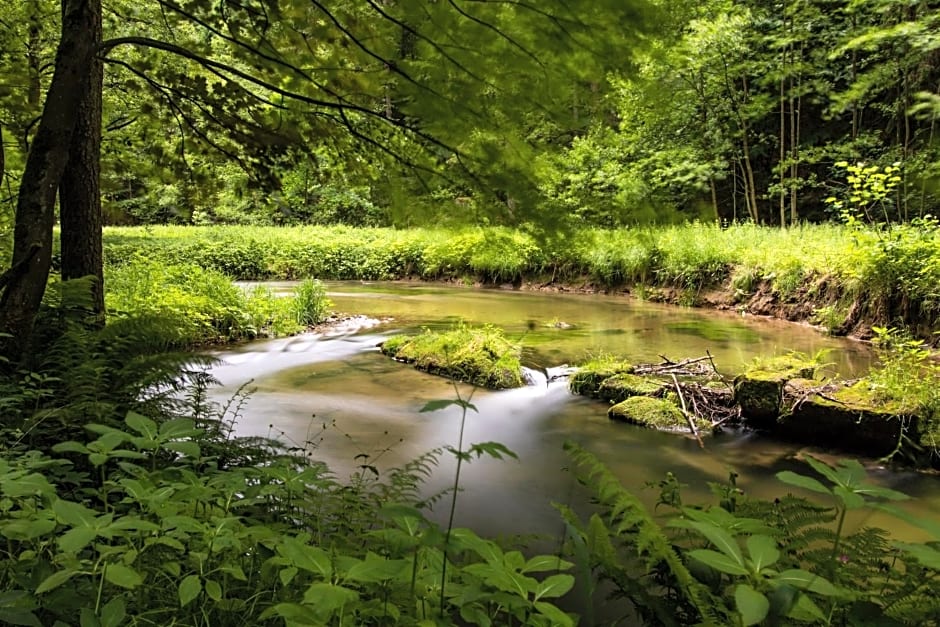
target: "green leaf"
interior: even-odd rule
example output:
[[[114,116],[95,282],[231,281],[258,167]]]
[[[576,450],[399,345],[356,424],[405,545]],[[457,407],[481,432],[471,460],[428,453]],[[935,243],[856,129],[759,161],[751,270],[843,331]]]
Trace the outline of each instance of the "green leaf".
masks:
[[[60,586],[69,580],[72,576],[77,575],[79,571],[72,569],[66,569],[68,570],[59,571],[49,576],[41,582],[34,592],[37,594],[42,594],[52,590]]]
[[[122,597],[115,597],[102,607],[100,619],[101,627],[119,627],[124,623],[124,619],[126,615],[126,609],[124,601]]]
[[[841,500],[847,509],[857,509],[865,506],[865,501],[863,497],[855,492],[847,488],[840,485],[836,485],[833,490],[834,494]]]
[[[691,526],[703,535],[717,548],[724,554],[729,557],[740,567],[744,567],[744,559],[740,548],[737,542],[728,532],[709,522],[705,522],[691,521]]]
[[[152,420],[135,412],[128,412],[125,420],[126,424],[147,439],[152,440],[156,439],[158,432],[156,423]]]
[[[408,565],[407,560],[391,560],[385,559],[370,551],[363,560],[350,567],[345,575],[345,579],[365,583],[384,581],[396,578]]]
[[[80,627],[101,627],[101,624],[93,609],[88,607],[82,607],[80,613]]]
[[[279,579],[283,587],[287,587],[297,574],[299,570],[295,567],[291,566],[280,570],[279,573]]]
[[[894,545],[913,557],[925,567],[940,571],[940,551],[929,546],[923,544],[895,542]]]
[[[748,551],[756,573],[760,573],[764,568],[775,563],[779,558],[780,554],[774,539],[770,537],[762,535],[756,535],[748,538],[746,543]]]
[[[732,575],[748,575],[749,571],[743,566],[739,564],[730,557],[722,553],[706,549],[698,549],[689,552],[689,556],[710,567],[721,572]]]
[[[468,409],[477,412],[477,408],[472,404],[468,402],[456,399],[440,399],[436,400],[432,400],[427,402],[419,411],[423,413],[437,411],[444,409],[451,406],[458,406],[464,409]]]
[[[798,589],[808,591],[825,596],[839,596],[841,593],[835,586],[826,579],[821,576],[799,569],[792,569],[781,572],[773,578],[772,583],[776,584],[786,584]]]
[[[184,607],[198,597],[201,591],[202,587],[201,581],[198,575],[193,574],[185,577],[178,587],[178,595],[181,607]]]
[[[180,453],[192,459],[198,459],[201,455],[201,449],[197,443],[189,441],[178,441],[176,442],[168,442],[162,445],[164,449]]]
[[[816,479],[789,471],[777,472],[776,477],[783,482],[798,487],[825,494],[832,495],[832,491]]]
[[[114,563],[107,566],[105,572],[105,579],[115,585],[125,588],[132,589],[142,584],[143,580],[137,571],[125,565],[118,563]]]
[[[556,598],[564,595],[574,586],[575,578],[569,574],[555,574],[545,579],[537,585],[534,595],[534,601],[544,598]]]
[[[164,440],[171,440],[183,438],[190,438],[200,434],[201,430],[197,429],[192,419],[181,418],[168,421],[160,425],[159,432],[160,438]]]
[[[814,470],[828,479],[833,485],[845,485],[844,477],[839,474],[836,469],[833,468],[824,462],[810,455],[806,455],[805,460]]]
[[[59,549],[66,553],[76,553],[90,544],[97,536],[97,530],[92,528],[77,527],[67,531],[59,537],[58,542]]]
[[[0,608],[0,622],[12,625],[32,627],[43,627],[43,625],[36,616],[35,614],[28,610],[17,608]]]
[[[518,460],[518,456],[511,450],[505,446],[497,442],[484,442],[474,444],[469,447],[467,453],[475,454],[478,459],[485,454],[492,458],[501,460],[505,456]]]
[[[770,604],[766,596],[747,584],[739,584],[735,590],[735,602],[742,619],[743,625],[748,626],[760,623],[767,615],[769,610]]]
[[[332,565],[329,555],[320,548],[307,545],[292,536],[282,539],[277,549],[280,554],[288,559],[290,563],[304,570],[318,574],[328,580],[332,574]]]
[[[552,604],[544,602],[535,602],[534,606],[537,612],[550,620],[553,627],[573,627],[575,623],[573,619],[556,606]]]
[[[96,514],[96,512],[80,504],[60,499],[58,499],[53,503],[52,508],[58,520],[72,527],[93,527]]]
[[[355,602],[359,597],[358,593],[348,588],[328,583],[317,582],[309,586],[304,595],[303,602],[315,606],[320,610],[331,612],[341,608],[348,603]]]
[[[829,619],[812,599],[804,593],[798,593],[796,601],[790,609],[787,616],[795,619],[814,624],[827,624]]]
[[[220,585],[216,580],[207,579],[204,584],[204,588],[207,595],[212,600],[217,602],[222,599],[222,590]]]
[[[547,555],[539,555],[528,560],[521,570],[522,573],[555,571],[561,571],[570,569],[573,565],[572,563],[564,560],[557,556]]]

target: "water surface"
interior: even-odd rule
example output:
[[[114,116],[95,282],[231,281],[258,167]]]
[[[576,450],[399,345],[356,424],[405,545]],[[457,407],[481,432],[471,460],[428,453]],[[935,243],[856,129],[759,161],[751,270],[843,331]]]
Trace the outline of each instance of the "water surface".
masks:
[[[467,415],[464,443],[498,441],[516,452],[519,460],[476,460],[463,470],[457,522],[489,534],[558,534],[562,527],[551,501],[586,509],[586,497],[571,471],[561,444],[572,439],[601,458],[629,489],[640,491],[646,503],[655,504],[656,492],[643,487],[672,471],[687,485],[687,502],[708,500],[708,482],[723,482],[732,469],[739,474],[738,485],[750,494],[771,498],[788,492],[772,475],[782,469],[807,470],[797,459],[808,450],[834,460],[838,456],[752,434],[726,433],[708,440],[704,451],[692,439],[608,421],[604,404],[568,394],[565,382],[539,383],[523,389],[495,392],[459,387],[383,357],[375,346],[393,333],[445,328],[461,322],[497,325],[523,344],[526,365],[536,368],[578,363],[593,355],[616,354],[634,361],[659,361],[663,355],[675,360],[712,353],[720,370],[731,375],[752,359],[792,351],[814,354],[825,351],[830,370],[846,376],[864,372],[873,359],[866,345],[825,336],[809,327],[715,311],[676,308],[615,296],[535,293],[398,283],[327,283],[336,310],[393,320],[357,333],[314,335],[255,342],[216,353],[222,362],[212,372],[224,384],[216,393],[221,400],[250,380],[255,389],[238,424],[238,433],[275,436],[309,448],[342,476],[366,462],[382,473],[436,447],[456,446],[462,417],[456,407],[428,414],[419,411],[430,400],[470,396],[478,411]],[[935,477],[872,467],[877,481],[920,497],[909,509],[922,516],[940,516],[940,491]],[[446,453],[427,491],[443,490],[453,481],[453,461]],[[917,538],[918,533],[888,519],[854,520],[887,527],[906,537]],[[290,284],[271,284],[277,290]]]

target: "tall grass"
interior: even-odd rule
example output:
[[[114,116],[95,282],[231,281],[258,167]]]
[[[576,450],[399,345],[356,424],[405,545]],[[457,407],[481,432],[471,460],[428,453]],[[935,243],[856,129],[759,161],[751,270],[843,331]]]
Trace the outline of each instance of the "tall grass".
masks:
[[[604,288],[641,284],[693,290],[712,285],[730,284],[746,293],[763,281],[785,299],[802,287],[812,292],[813,284],[823,282],[845,298],[864,301],[872,319],[935,319],[940,311],[940,234],[936,222],[930,219],[885,230],[856,229],[835,225],[804,225],[787,229],[769,228],[748,224],[727,226],[696,223],[686,225],[614,230],[590,229],[540,240],[526,231],[497,227],[391,229],[338,227],[171,227],[110,228],[105,230],[105,253],[109,265],[120,265],[137,254],[168,264],[190,262],[220,271],[236,279],[293,279],[309,277],[324,279],[469,279],[495,282],[554,279],[562,281],[589,280]]]

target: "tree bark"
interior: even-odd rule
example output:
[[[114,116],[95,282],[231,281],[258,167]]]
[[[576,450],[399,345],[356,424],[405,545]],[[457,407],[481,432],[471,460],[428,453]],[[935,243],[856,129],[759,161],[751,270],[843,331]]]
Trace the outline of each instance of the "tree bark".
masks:
[[[59,187],[60,222],[61,226],[61,277],[66,280],[89,276],[94,277],[88,306],[96,325],[104,322],[104,308],[101,198],[100,193],[100,160],[101,140],[103,61],[97,56],[92,56],[89,69],[80,88],[81,95],[77,109],[77,120],[70,147],[69,156]],[[91,5],[87,33],[96,48],[102,39],[101,0],[85,0]]]
[[[11,275],[0,300],[0,345],[0,354],[16,364],[26,347],[45,290],[51,264],[52,238],[56,193],[68,159],[82,89],[87,83],[87,74],[96,51],[92,35],[95,24],[100,22],[100,7],[91,0],[63,0],[63,14],[62,31],[56,55],[55,68],[34,140],[27,158],[17,202]]]

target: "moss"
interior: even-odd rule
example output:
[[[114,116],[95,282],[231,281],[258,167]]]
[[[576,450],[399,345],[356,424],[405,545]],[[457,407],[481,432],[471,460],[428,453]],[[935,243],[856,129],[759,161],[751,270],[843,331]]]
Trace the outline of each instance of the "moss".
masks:
[[[611,358],[598,358],[584,364],[569,378],[569,388],[573,394],[588,396],[598,396],[601,385],[605,380],[618,375],[627,374],[632,374],[636,367],[629,363]]]
[[[658,396],[662,394],[663,387],[659,382],[637,375],[624,373],[609,377],[601,382],[597,394],[602,399],[617,403],[634,396]]]
[[[417,369],[492,389],[503,389],[520,387],[526,384],[520,362],[521,346],[506,339],[500,329],[490,326],[475,329],[462,325],[445,332],[426,332],[413,336],[396,336],[381,344],[381,352],[398,360],[413,364]]]
[[[668,431],[679,431],[688,430],[688,423],[682,412],[676,404],[668,400],[643,396],[633,396],[611,407],[608,411],[608,415],[611,419],[620,420],[645,427]],[[696,420],[696,426],[701,432],[706,432],[710,429],[711,425],[704,421]]]
[[[784,381],[797,378],[810,379],[815,377],[818,362],[799,353],[792,353],[784,355],[780,355],[769,358],[755,360],[746,370],[744,374],[752,380],[775,381]]]

